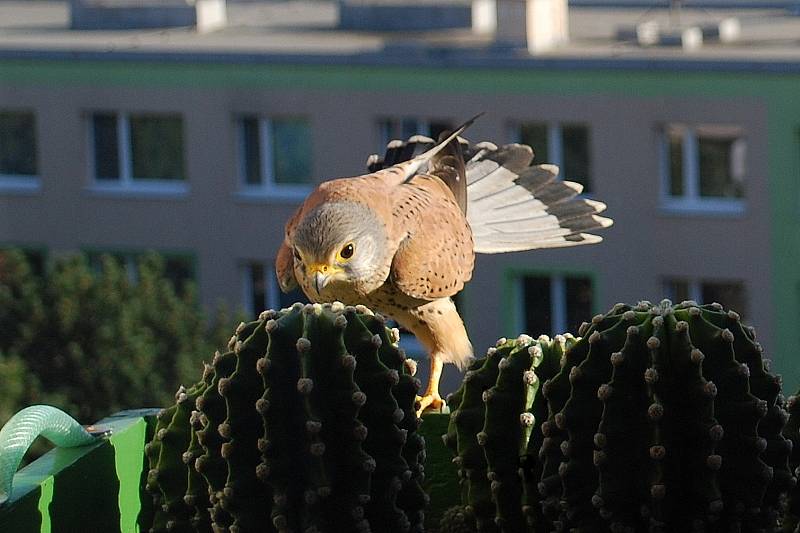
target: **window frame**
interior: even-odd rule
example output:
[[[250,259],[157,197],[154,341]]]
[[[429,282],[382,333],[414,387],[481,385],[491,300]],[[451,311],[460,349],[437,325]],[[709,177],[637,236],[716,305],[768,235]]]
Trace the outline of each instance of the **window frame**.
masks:
[[[376,117],[375,121],[379,142],[377,149],[379,154],[383,155],[389,142],[393,140],[401,140],[406,141],[401,130],[396,136],[392,130],[398,129],[403,130],[403,123],[407,121],[415,123],[416,135],[422,135],[433,138],[431,134],[431,125],[439,123],[454,124],[454,121],[443,117],[434,117],[422,118],[416,115],[387,115]],[[458,126],[452,125],[451,129]]]
[[[703,301],[702,295],[705,284],[723,283],[739,284],[743,293],[744,305],[744,312],[740,309],[732,309],[746,317],[751,311],[750,307],[751,303],[748,293],[748,280],[744,278],[712,278],[702,277],[670,276],[668,275],[660,277],[661,291],[665,298],[671,298],[673,295],[668,294],[668,285],[677,282],[686,282],[687,288],[688,300],[696,302],[701,305],[706,304],[717,303],[713,302]],[[678,304],[682,302],[672,300],[674,304]]]
[[[546,126],[547,148],[547,161],[537,159],[535,152],[533,165],[552,164],[559,168],[558,180],[580,183],[579,179],[585,180],[587,184],[579,196],[585,198],[594,194],[595,184],[593,179],[592,164],[592,125],[589,121],[573,120],[543,120],[532,119],[515,121],[509,127],[509,138],[511,142],[522,143],[522,127],[527,124],[537,124]],[[589,155],[589,172],[587,176],[568,176],[564,173],[566,168],[564,157],[564,127],[581,126],[586,128],[588,141],[587,151]]]
[[[234,123],[236,136],[238,187],[238,195],[242,198],[260,200],[264,199],[277,200],[284,200],[292,202],[303,200],[315,187],[313,171],[313,147],[310,155],[312,172],[308,184],[292,184],[280,183],[275,180],[275,163],[273,159],[273,122],[282,118],[304,119],[308,125],[309,135],[312,136],[312,121],[305,115],[266,116],[255,113],[240,113],[236,115]],[[260,184],[247,183],[246,150],[246,142],[244,121],[249,118],[257,120],[258,142],[260,153],[260,161],[259,170]]]
[[[249,315],[254,308],[255,303],[253,297],[254,289],[252,281],[252,274],[251,269],[254,264],[261,264],[263,271],[263,279],[265,290],[265,307],[261,310],[271,309],[280,310],[280,299],[277,291],[280,291],[275,274],[275,265],[268,261],[256,260],[245,260],[240,263],[242,306]]]
[[[697,131],[707,128],[729,129],[735,138],[747,142],[744,127],[727,124],[697,123],[676,122],[661,123],[658,133],[659,206],[662,211],[681,215],[686,214],[724,215],[743,215],[747,210],[746,189],[741,198],[725,197],[704,197],[700,195],[701,180],[700,171],[700,157],[699,140],[701,136]],[[670,193],[671,178],[669,128],[681,128],[682,184],[684,194],[677,196]],[[747,163],[747,153],[745,152],[745,162],[744,179],[746,184],[748,174]]]
[[[31,114],[33,119],[34,151],[34,156],[36,169],[36,173],[31,175],[23,174],[8,174],[0,172],[0,193],[36,193],[41,191],[42,184],[41,179],[40,142],[39,136],[38,115],[34,109],[26,107],[21,108],[7,107],[2,107],[0,112],[26,114]]]
[[[154,196],[179,197],[187,195],[189,191],[186,151],[185,121],[183,113],[157,110],[130,111],[94,109],[87,112],[88,160],[90,183],[89,190],[94,193],[131,196]],[[178,116],[181,121],[183,144],[180,157],[184,159],[184,177],[168,179],[134,177],[133,172],[133,151],[130,124],[130,117],[141,114],[148,115]],[[102,179],[97,177],[94,116],[100,114],[112,115],[116,118],[117,141],[117,155],[119,163],[119,178]]]
[[[577,337],[577,331],[568,331],[566,301],[566,278],[588,278],[591,284],[592,292],[591,312],[593,317],[598,313],[601,291],[598,272],[590,270],[578,270],[563,268],[542,269],[510,268],[503,271],[503,300],[512,304],[508,306],[503,306],[503,314],[502,321],[507,334],[515,336],[524,333],[533,336],[550,333],[542,332],[525,332],[524,278],[528,276],[535,277],[545,277],[550,280],[551,318],[551,328],[555,334],[571,333]],[[591,316],[584,320],[590,320]]]
[[[267,260],[247,258],[239,260],[240,284],[242,306],[248,314],[254,309],[253,288],[251,267],[256,264],[260,265],[263,271],[263,279],[265,291],[265,306],[261,311],[270,309],[279,310],[283,308],[280,301],[281,297],[281,290],[278,284],[274,259]]]

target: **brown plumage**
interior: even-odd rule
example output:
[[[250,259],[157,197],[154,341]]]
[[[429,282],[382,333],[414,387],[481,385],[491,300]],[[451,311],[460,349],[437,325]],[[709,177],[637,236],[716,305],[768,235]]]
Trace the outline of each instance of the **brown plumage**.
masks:
[[[611,221],[596,215],[606,207],[602,203],[573,198],[580,192],[580,185],[555,180],[557,168],[545,165],[529,168],[533,155],[528,146],[510,145],[499,148],[487,142],[473,146],[458,137],[469,122],[438,144],[419,135],[406,142],[392,141],[383,160],[374,155],[369,159],[370,174],[320,183],[286,224],[285,238],[277,254],[276,271],[281,289],[287,291],[299,286],[312,302],[339,301],[349,305],[362,304],[390,317],[414,334],[431,355],[431,376],[420,409],[442,405],[437,388],[443,363],[450,362],[462,367],[472,358],[472,348],[462,321],[451,299],[472,276],[475,251],[486,253],[597,242],[599,238],[582,232],[610,225]]]

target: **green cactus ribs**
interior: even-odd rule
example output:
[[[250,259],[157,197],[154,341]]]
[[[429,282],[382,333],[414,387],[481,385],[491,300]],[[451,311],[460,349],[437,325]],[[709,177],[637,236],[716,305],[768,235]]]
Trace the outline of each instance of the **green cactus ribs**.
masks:
[[[786,408],[789,415],[788,420],[783,430],[783,435],[793,443],[790,458],[790,467],[795,476],[800,478],[800,390],[786,400]],[[795,485],[790,491],[783,519],[783,532],[790,533],[800,533],[800,486]]]
[[[146,450],[151,469],[147,482],[157,504],[151,531],[303,532],[307,533],[422,532],[426,499],[422,486],[425,450],[413,405],[420,383],[408,373],[403,352],[397,347],[398,333],[386,328],[385,319],[362,306],[348,307],[337,304],[294,305],[280,311],[264,311],[257,321],[239,325],[225,353],[217,353],[198,384],[178,391],[176,404],[159,415],[155,438]]]
[[[453,449],[461,480],[463,508],[449,513],[451,529],[468,524],[479,532],[694,532],[777,532],[797,519],[784,511],[796,481],[788,460],[795,436],[786,411],[779,377],[770,373],[753,329],[742,324],[739,316],[717,304],[702,305],[689,301],[676,305],[666,300],[656,305],[645,302],[632,306],[621,304],[580,327],[580,337],[502,339],[471,367],[460,390],[450,398],[451,424],[444,441]]]
[[[489,349],[485,358],[475,361],[467,372],[462,387],[447,399],[452,415],[445,443],[455,454],[454,463],[458,466],[462,487],[462,499],[466,506],[463,512],[453,511],[447,515],[468,522],[474,519],[478,531],[525,531],[527,523],[536,521],[540,500],[536,482],[541,476],[540,462],[528,460],[529,450],[541,448],[541,424],[548,418],[540,382],[557,372],[567,347],[575,343],[573,336],[558,336],[552,340],[544,336],[535,340],[525,334],[513,340],[500,339],[495,347]],[[454,527],[445,517],[448,529]]]

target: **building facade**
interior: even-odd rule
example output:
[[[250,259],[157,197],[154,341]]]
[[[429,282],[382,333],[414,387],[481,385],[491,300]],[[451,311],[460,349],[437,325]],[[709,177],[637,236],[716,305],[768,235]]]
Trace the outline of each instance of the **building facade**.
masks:
[[[585,184],[585,196],[605,202],[614,221],[600,245],[478,257],[473,277],[458,302],[478,355],[501,336],[576,331],[579,323],[617,303],[659,299],[718,301],[739,311],[757,330],[775,369],[791,389],[800,384],[800,101],[800,62],[696,61],[685,58],[662,60],[584,60],[564,57],[491,60],[480,54],[443,61],[434,54],[408,57],[302,55],[166,51],[123,53],[48,51],[27,52],[0,46],[0,246],[18,246],[48,254],[83,251],[92,258],[107,251],[130,263],[145,249],[166,253],[172,276],[196,280],[204,304],[221,301],[255,311],[293,300],[277,292],[272,267],[285,222],[311,187],[321,180],[363,173],[367,155],[377,152],[387,139],[414,133],[431,134],[485,111],[466,136],[475,141],[526,142],[534,146],[537,162],[556,162],[565,178]]]

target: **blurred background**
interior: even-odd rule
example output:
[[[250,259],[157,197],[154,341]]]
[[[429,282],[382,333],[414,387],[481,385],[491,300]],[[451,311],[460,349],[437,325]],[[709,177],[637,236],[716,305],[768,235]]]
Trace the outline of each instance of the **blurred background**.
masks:
[[[576,332],[580,323],[620,302],[694,299],[735,309],[752,325],[790,393],[800,384],[800,25],[799,0],[333,0],[275,2],[220,0],[134,0],[0,1],[0,414],[4,418],[26,404],[48,400],[89,422],[120,408],[165,404],[180,383],[191,384],[239,321],[303,298],[278,291],[272,264],[288,217],[316,182],[364,172],[367,155],[381,151],[389,140],[419,133],[434,137],[479,112],[486,112],[466,135],[471,141],[523,142],[533,146],[537,162],[559,164],[563,178],[584,184],[584,196],[605,202],[615,223],[597,246],[479,257],[473,279],[456,301],[479,356],[499,337]],[[461,376],[450,367],[441,388],[449,393]],[[412,356],[425,355],[408,335],[401,341]]]

